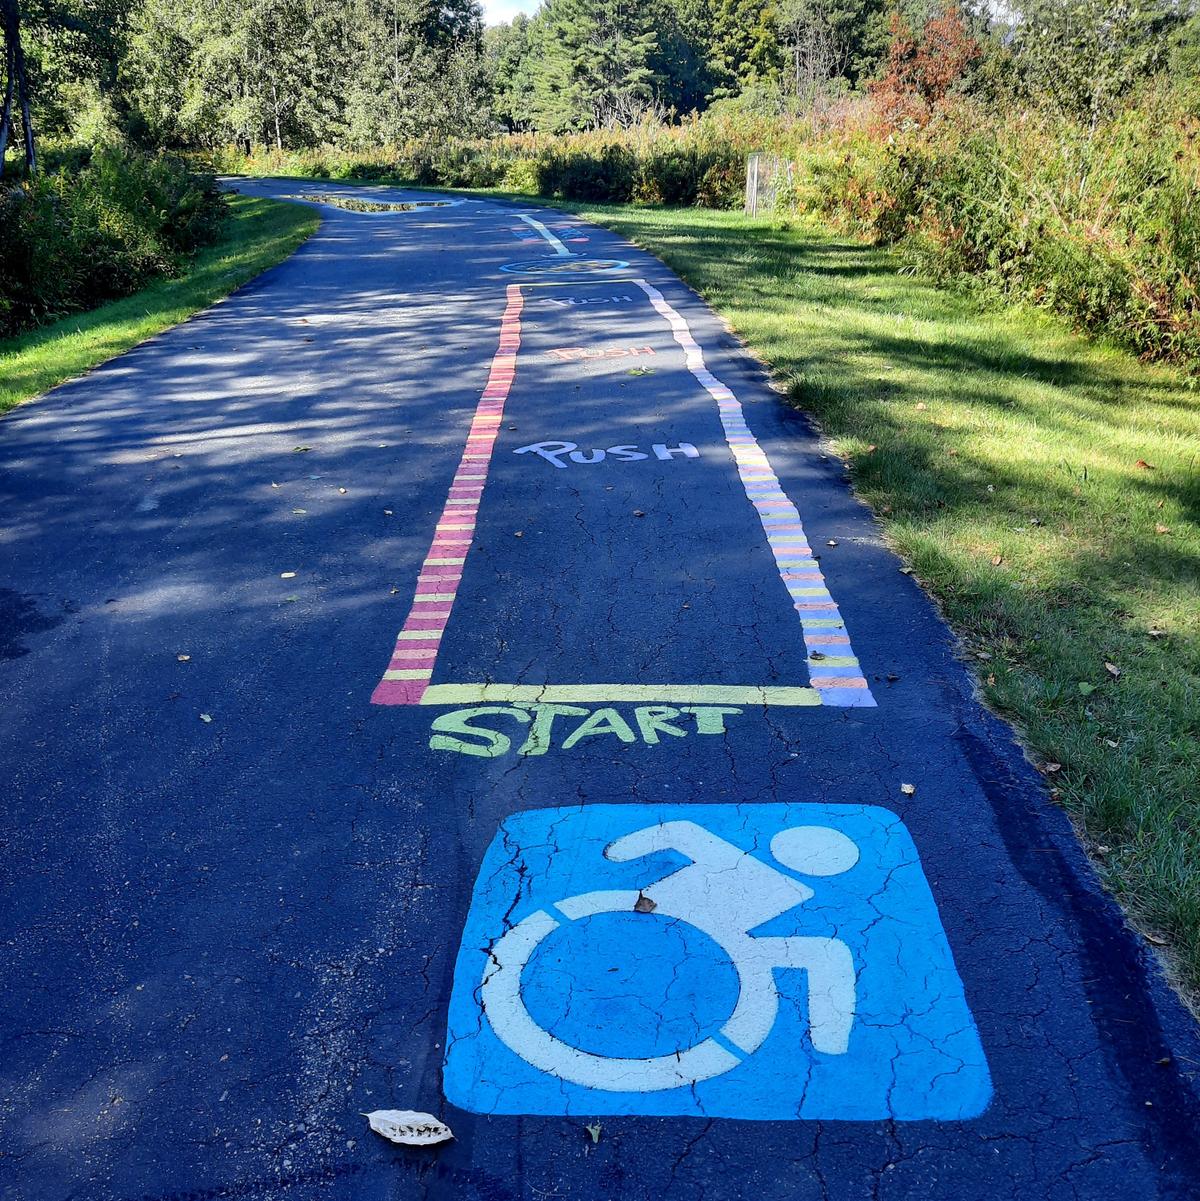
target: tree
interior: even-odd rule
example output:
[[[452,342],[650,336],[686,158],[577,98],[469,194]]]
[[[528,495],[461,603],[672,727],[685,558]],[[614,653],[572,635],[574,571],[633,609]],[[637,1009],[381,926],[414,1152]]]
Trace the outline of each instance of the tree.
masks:
[[[1060,111],[1087,121],[1094,127],[1142,79],[1163,68],[1171,52],[1173,39],[1192,11],[1177,0],[1026,0],[1020,8],[1012,41],[1016,62],[1030,94],[1048,99]]]
[[[981,46],[971,35],[959,9],[954,5],[927,20],[919,36],[914,35],[903,15],[896,9],[891,14],[891,39],[883,73],[870,87],[878,106],[889,124],[896,125],[906,121],[921,122],[964,78],[969,68],[981,56]]]
[[[535,51],[540,44],[539,22],[519,13],[511,23],[494,26],[485,31],[484,45],[494,111],[498,120],[510,129],[527,129],[533,122],[534,93],[536,76]]]
[[[544,29],[533,103],[537,128],[554,132],[632,123],[653,99],[651,59],[658,44],[649,13],[637,0],[546,0],[542,16]]]
[[[775,7],[769,0],[717,0],[714,6],[712,41],[709,65],[715,84],[712,97],[736,96],[748,87],[778,82],[781,59]]]

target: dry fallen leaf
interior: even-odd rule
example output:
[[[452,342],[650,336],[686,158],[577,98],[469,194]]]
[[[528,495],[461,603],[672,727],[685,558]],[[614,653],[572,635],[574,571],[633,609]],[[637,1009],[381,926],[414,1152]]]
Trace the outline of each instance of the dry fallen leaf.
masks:
[[[1003,564],[1003,556],[999,555],[995,555],[992,560],[992,565],[997,567]]]
[[[1159,935],[1150,933],[1146,933],[1145,937],[1151,944],[1158,946],[1164,946],[1168,945],[1169,940]]]
[[[902,783],[900,786],[901,793],[907,796],[914,796],[916,791],[916,786],[910,783]]]
[[[906,566],[902,566],[899,570],[901,574],[912,575],[913,571],[911,567]]]
[[[384,514],[388,516],[392,516],[394,511],[390,510],[384,510]]]
[[[593,1144],[598,1144],[602,1129],[602,1127],[599,1123],[591,1124],[584,1126],[591,1139]]]
[[[1106,661],[1104,665],[1109,674],[1115,679],[1120,677],[1122,673],[1120,668],[1114,664]]]
[[[1161,523],[1156,523],[1155,528],[1155,533],[1159,535],[1169,534],[1171,528]]]
[[[523,531],[515,531],[513,536],[519,538],[523,537]]]
[[[406,1110],[378,1110],[363,1115],[368,1121],[372,1131],[397,1144],[413,1146],[429,1146],[451,1140],[455,1137],[449,1127],[430,1114]]]
[[[207,724],[211,723],[213,719],[211,715],[204,713],[199,714],[199,719],[203,722]]]
[[[927,411],[927,405],[922,402],[918,402],[915,407],[917,411]]]
[[[281,488],[281,484],[272,481],[271,486],[273,489],[277,489]]]
[[[1135,464],[1135,467],[1152,471],[1157,469],[1154,465],[1142,459],[1138,459]]]
[[[644,914],[654,912],[657,907],[656,903],[650,898],[640,892],[634,907],[635,912]]]
[[[1062,764],[1055,762],[1049,762],[1042,765],[1042,770],[1049,774],[1053,774],[1062,770]]]
[[[1156,639],[1164,637],[1166,633],[1166,631],[1156,627],[1151,627],[1147,632],[1150,637]]]
[[[177,660],[181,662],[186,662],[190,661],[191,655],[184,653],[178,653],[177,656]]]

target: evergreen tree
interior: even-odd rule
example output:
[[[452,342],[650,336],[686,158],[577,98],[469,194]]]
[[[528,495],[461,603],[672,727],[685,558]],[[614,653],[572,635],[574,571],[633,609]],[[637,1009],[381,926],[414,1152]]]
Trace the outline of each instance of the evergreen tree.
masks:
[[[542,13],[543,33],[534,93],[534,117],[537,128],[554,132],[627,123],[635,120],[653,98],[651,60],[657,45],[651,12],[635,0],[547,0]]]
[[[715,83],[712,95],[716,97],[735,96],[750,86],[774,84],[778,81],[781,63],[781,56],[775,7],[769,0],[716,0],[713,17],[712,47],[709,64]]]

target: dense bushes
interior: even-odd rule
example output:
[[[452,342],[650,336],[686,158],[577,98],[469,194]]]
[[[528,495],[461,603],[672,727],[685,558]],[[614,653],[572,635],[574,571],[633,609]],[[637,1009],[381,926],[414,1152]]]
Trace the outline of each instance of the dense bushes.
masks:
[[[1148,358],[1200,363],[1200,123],[1196,109],[1170,88],[1159,87],[1095,130],[1063,116],[1039,112],[997,113],[964,102],[944,110],[926,126],[893,133],[885,143],[865,129],[818,146],[807,142],[794,148],[807,180],[801,188],[811,209],[878,240],[897,243],[924,271],[941,280],[964,279],[990,290],[1053,309],[1083,328],[1108,334]]]
[[[776,153],[796,164],[791,186],[780,192],[781,216],[809,213],[876,241],[896,244],[918,267],[942,281],[957,280],[1057,311],[1082,328],[1108,334],[1148,358],[1200,364],[1200,106],[1184,92],[1160,81],[1096,126],[1048,111],[990,106],[961,96],[948,98],[925,115],[925,123],[905,122],[898,130],[871,98],[850,99],[819,122],[770,119],[738,107],[717,107],[678,128],[644,125],[631,130],[550,137],[529,135],[387,148],[366,159],[339,151],[231,156],[221,166],[249,172],[380,179],[456,187],[491,187],[580,201],[733,207],[741,203],[745,154],[756,149]]]
[[[519,134],[495,139],[422,142],[383,148],[368,155],[332,149],[293,152],[264,150],[248,157],[229,149],[212,157],[216,169],[260,175],[299,175],[348,180],[393,180],[427,186],[494,188],[588,202],[647,203],[725,207],[740,203],[744,176],[743,146],[710,121],[693,121],[676,128],[649,124],[624,132],[596,132],[554,137]]]
[[[51,164],[53,169],[28,182],[0,187],[0,337],[137,290],[155,277],[177,273],[190,253],[216,236],[224,206],[211,176],[196,174],[177,160],[120,149],[104,149],[93,154],[66,154]]]

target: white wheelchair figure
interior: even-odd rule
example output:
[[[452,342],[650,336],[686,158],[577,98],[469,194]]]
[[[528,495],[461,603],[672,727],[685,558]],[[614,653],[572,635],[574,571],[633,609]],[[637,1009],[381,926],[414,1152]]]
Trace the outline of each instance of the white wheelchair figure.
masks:
[[[531,1017],[521,995],[522,974],[539,944],[562,924],[545,909],[523,918],[493,945],[480,987],[480,1003],[495,1034],[509,1049],[538,1069],[568,1082],[603,1091],[648,1092],[688,1086],[732,1070],[764,1044],[776,1020],[780,1001],[773,972],[778,968],[803,969],[807,974],[809,1036],[814,1050],[831,1056],[846,1053],[856,1008],[856,976],[851,952],[843,940],[827,937],[754,937],[748,932],[815,896],[814,890],[690,821],[670,821],[618,838],[604,850],[605,858],[622,863],[667,850],[684,853],[692,862],[643,889],[599,891],[570,897],[551,905],[568,921],[608,913],[648,912],[689,923],[714,940],[726,953],[737,974],[740,990],[734,1010],[718,1033],[684,1050],[648,1058],[620,1058],[586,1052],[550,1034]],[[780,831],[771,841],[771,853],[781,864],[803,875],[831,876],[851,869],[859,859],[858,847],[849,837],[829,827],[803,826]]]

